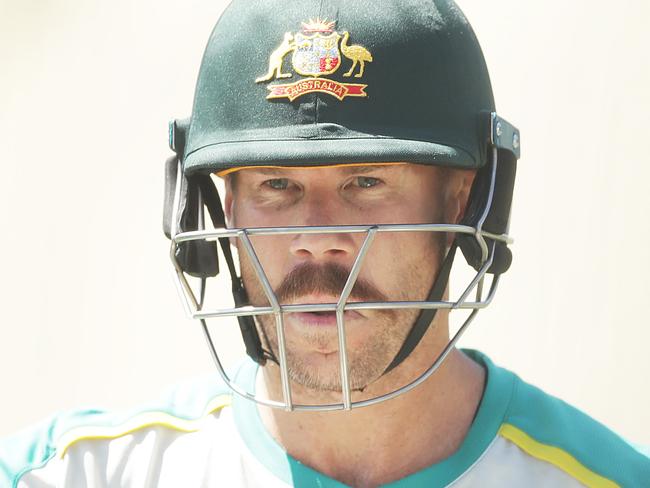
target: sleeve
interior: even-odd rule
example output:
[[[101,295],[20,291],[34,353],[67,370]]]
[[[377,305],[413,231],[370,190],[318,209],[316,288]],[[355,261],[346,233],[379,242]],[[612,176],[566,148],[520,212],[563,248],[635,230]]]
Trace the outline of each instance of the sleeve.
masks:
[[[46,464],[57,453],[52,440],[52,434],[57,423],[57,417],[53,417],[45,421],[10,437],[0,440],[0,486],[14,488],[23,474]]]
[[[0,440],[0,486],[15,488],[23,475],[32,470],[41,468],[54,459],[57,453],[57,442],[63,433],[88,422],[103,417],[106,412],[88,409],[65,413],[59,413],[14,435]]]

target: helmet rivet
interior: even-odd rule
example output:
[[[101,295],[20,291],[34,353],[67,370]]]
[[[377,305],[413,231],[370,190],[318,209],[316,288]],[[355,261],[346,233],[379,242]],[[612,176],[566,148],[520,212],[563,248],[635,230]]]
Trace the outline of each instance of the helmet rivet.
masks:
[[[520,143],[519,134],[517,133],[515,133],[513,137],[513,146],[515,149],[519,148]]]
[[[498,122],[496,126],[496,135],[500,137],[503,133],[502,126],[501,122]]]

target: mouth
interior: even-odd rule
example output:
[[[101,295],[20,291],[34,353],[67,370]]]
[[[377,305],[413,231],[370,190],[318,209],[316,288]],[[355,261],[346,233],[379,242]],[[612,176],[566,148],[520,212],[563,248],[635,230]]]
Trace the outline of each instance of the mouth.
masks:
[[[328,311],[322,312],[302,312],[290,314],[289,316],[295,318],[293,319],[300,323],[308,326],[331,327],[336,327],[337,324],[336,313]],[[344,322],[348,323],[355,320],[362,318],[362,315],[355,311],[345,311],[343,315]]]
[[[336,315],[336,311],[319,311],[315,312],[300,312],[290,313],[286,316],[299,324],[308,326],[329,327],[336,327],[337,323]],[[300,303],[309,304],[334,304],[338,302],[338,297],[326,295],[312,294],[300,298]],[[352,310],[345,310],[343,316],[345,323],[349,323],[366,317],[362,313]]]

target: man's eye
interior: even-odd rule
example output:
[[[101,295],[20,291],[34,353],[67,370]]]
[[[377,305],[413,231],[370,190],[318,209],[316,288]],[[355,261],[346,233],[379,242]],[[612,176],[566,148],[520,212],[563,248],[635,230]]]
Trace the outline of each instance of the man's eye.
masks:
[[[356,178],[357,182],[357,185],[361,188],[371,188],[378,185],[380,182],[380,180],[376,178],[370,177],[365,177],[361,176]]]
[[[274,179],[266,180],[264,184],[275,190],[286,190],[288,187],[288,183],[289,185],[288,179],[284,178],[276,178]]]

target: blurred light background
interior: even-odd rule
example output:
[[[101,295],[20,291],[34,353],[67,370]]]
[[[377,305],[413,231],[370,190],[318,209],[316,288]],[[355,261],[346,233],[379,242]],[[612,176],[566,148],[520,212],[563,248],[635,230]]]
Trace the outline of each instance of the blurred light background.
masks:
[[[186,319],[171,278],[167,241],[161,231],[164,161],[167,156],[167,120],[190,114],[195,80],[206,39],[226,3],[218,0],[81,2],[72,0],[0,0],[0,136],[3,157],[0,181],[0,206],[2,271],[0,285],[0,373],[2,380],[0,435],[8,434],[59,410],[91,405],[108,408],[127,408],[157,397],[168,385],[213,369],[197,324]],[[649,222],[650,61],[648,56],[650,3],[645,0],[497,1],[459,0],[482,42],[492,77],[499,113],[522,129],[523,147],[513,210],[514,265],[503,279],[495,303],[478,317],[462,344],[486,351],[498,363],[582,409],[632,441],[650,444],[649,354],[650,320],[647,316],[650,235]]]

